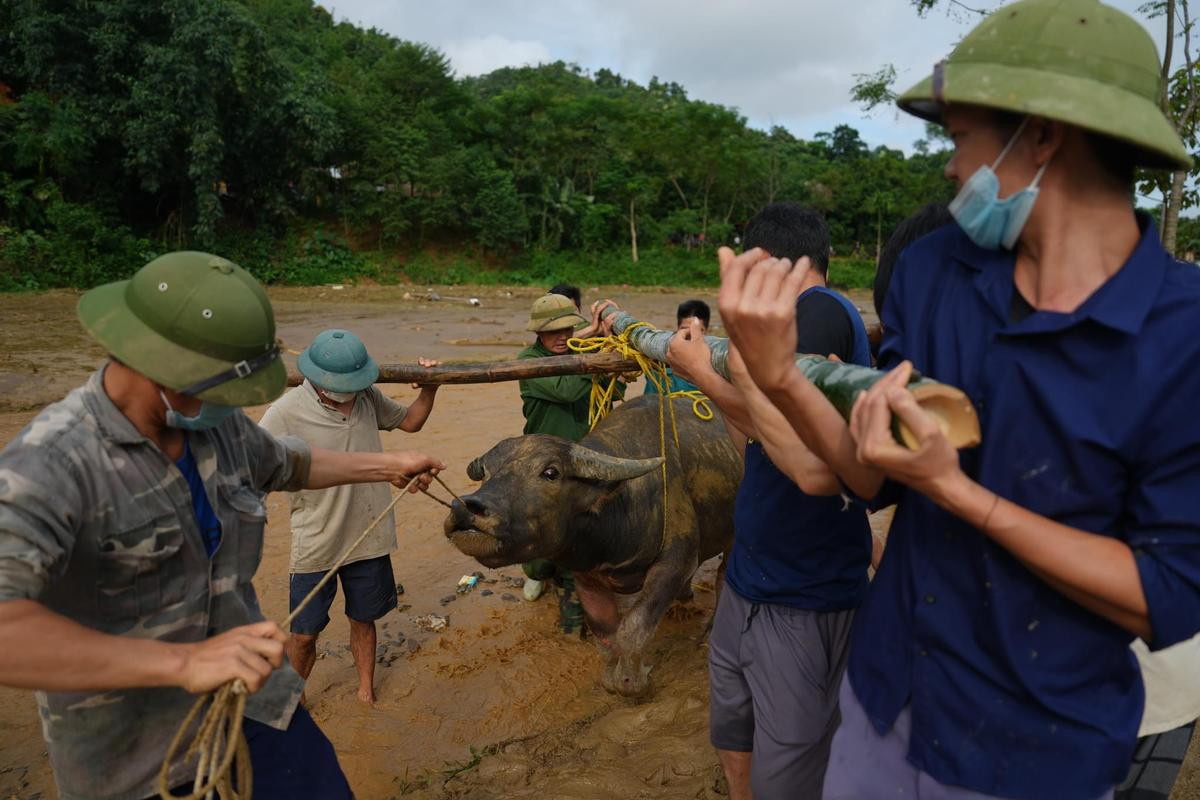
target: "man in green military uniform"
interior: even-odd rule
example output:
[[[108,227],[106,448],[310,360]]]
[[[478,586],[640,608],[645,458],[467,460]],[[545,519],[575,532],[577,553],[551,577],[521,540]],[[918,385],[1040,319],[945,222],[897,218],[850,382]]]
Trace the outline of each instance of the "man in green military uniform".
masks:
[[[539,433],[555,435],[574,441],[580,440],[589,430],[588,420],[589,402],[592,379],[584,374],[522,379],[519,384],[526,423],[523,430],[524,434]],[[518,354],[518,359],[524,359],[563,355],[569,353],[568,342],[576,329],[587,325],[587,321],[577,312],[570,298],[556,294],[547,294],[534,302],[527,330],[537,334],[536,341]]]
[[[524,434],[549,434],[575,441],[579,440],[589,432],[589,404],[592,380],[588,375],[564,375],[560,376],[525,379],[519,382],[525,420]],[[537,334],[536,341],[517,355],[519,359],[537,358],[567,354],[569,340],[577,329],[588,325],[588,321],[578,313],[572,300],[560,294],[547,294],[534,301],[527,329]],[[570,633],[581,629],[583,617],[571,573],[560,570],[548,560],[541,559],[521,565],[527,576],[523,593],[527,600],[535,600],[543,593],[545,580],[556,579],[563,591],[560,600],[560,621],[564,631]],[[593,308],[593,317],[598,316],[598,308]]]
[[[275,438],[241,414],[239,407],[266,403],[282,393],[285,381],[269,299],[254,278],[229,260],[203,253],[182,251],[155,259],[127,280],[95,288],[80,299],[79,320],[111,357],[86,383],[40,413],[0,454],[0,653],[0,684],[35,690],[59,794],[66,800],[129,800],[157,796],[156,775],[174,733],[197,694],[239,678],[250,690],[244,725],[259,799],[296,797],[349,798],[350,791],[330,743],[298,704],[303,682],[284,660],[284,632],[264,618],[251,582],[262,556],[266,492],[370,482],[425,485],[441,463],[417,452],[349,454],[311,448],[298,438]],[[169,786],[191,785],[195,758],[170,765]]]

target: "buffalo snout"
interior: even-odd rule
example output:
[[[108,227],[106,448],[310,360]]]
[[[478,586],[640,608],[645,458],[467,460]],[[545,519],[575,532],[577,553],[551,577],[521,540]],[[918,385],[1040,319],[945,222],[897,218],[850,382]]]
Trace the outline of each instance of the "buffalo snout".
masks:
[[[451,504],[451,510],[444,526],[446,535],[449,536],[456,531],[476,529],[488,523],[489,511],[485,502],[474,495],[468,495],[461,498],[456,498]]]

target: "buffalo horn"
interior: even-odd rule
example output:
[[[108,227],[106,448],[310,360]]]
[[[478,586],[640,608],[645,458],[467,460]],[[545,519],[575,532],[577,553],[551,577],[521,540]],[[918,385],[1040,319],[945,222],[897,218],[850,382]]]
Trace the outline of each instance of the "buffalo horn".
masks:
[[[639,459],[620,458],[604,454],[574,443],[569,450],[569,471],[571,475],[578,478],[608,482],[617,482],[642,476],[663,465],[663,458],[658,457]]]

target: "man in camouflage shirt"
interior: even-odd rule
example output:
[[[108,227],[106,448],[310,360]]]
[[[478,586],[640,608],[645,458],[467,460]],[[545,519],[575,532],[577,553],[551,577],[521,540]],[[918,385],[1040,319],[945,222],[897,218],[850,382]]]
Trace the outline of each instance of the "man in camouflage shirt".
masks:
[[[132,279],[96,288],[80,299],[79,319],[112,356],[85,384],[42,412],[0,454],[0,676],[0,684],[35,689],[52,766],[62,799],[132,800],[157,796],[155,778],[169,742],[196,694],[240,678],[250,690],[244,727],[250,747],[257,798],[351,796],[331,745],[297,702],[303,682],[283,659],[284,632],[263,617],[251,582],[262,555],[265,492],[370,482],[425,485],[441,463],[415,452],[348,454],[315,449],[294,438],[276,439],[246,418],[237,407],[266,403],[281,393],[285,381],[269,299],[250,275],[227,260],[201,253],[172,253],[145,265]],[[170,786],[191,784],[195,760],[171,765]]]

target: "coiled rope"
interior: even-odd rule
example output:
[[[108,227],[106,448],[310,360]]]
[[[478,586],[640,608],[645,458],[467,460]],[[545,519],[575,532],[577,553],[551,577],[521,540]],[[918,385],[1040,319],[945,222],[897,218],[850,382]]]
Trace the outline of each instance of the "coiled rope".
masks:
[[[198,697],[172,739],[158,773],[158,787],[160,800],[200,800],[213,797],[215,793],[225,800],[252,800],[252,770],[248,745],[242,728],[248,689],[240,678]],[[364,530],[336,562],[282,622],[280,627],[286,629],[293,620],[332,578],[365,539],[383,520],[405,494],[415,477],[408,481],[385,508]],[[207,704],[207,709],[192,740],[183,752],[184,761],[195,755],[199,757],[191,794],[174,796],[168,783],[170,767],[183,746],[188,730]],[[460,498],[435,474],[433,478],[455,498]],[[236,772],[236,791],[229,779]],[[433,499],[448,505],[421,488],[422,492]]]

